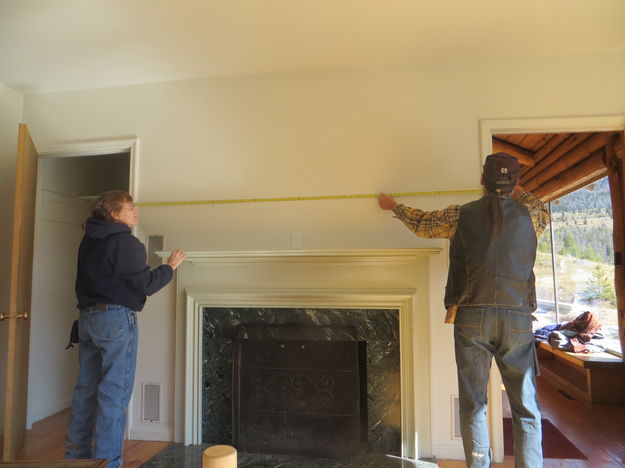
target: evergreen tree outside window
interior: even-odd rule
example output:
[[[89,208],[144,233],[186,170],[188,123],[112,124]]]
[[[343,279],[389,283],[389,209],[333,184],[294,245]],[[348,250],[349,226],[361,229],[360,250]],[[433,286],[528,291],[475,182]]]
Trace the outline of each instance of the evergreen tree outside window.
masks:
[[[537,319],[536,328],[549,324],[570,321],[586,310],[593,312],[602,325],[601,334],[605,337],[596,341],[612,352],[621,353],[618,331],[618,322],[614,289],[614,260],[612,230],[613,224],[609,185],[606,177],[550,203],[552,216],[551,224],[539,240],[535,269],[538,309],[534,315]]]

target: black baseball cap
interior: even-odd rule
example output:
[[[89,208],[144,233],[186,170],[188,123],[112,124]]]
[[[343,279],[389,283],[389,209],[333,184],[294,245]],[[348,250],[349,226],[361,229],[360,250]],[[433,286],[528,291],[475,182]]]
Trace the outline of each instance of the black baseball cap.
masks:
[[[520,174],[520,165],[517,158],[505,152],[499,152],[488,155],[483,166],[483,176],[484,184],[489,191],[494,191],[509,192],[517,182]]]

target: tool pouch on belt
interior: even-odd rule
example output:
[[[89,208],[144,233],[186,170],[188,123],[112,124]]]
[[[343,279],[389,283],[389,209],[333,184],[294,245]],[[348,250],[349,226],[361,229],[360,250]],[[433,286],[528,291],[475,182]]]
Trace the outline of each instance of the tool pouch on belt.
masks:
[[[68,349],[74,347],[74,343],[79,343],[79,337],[78,320],[75,320],[72,325],[68,344],[65,349]]]

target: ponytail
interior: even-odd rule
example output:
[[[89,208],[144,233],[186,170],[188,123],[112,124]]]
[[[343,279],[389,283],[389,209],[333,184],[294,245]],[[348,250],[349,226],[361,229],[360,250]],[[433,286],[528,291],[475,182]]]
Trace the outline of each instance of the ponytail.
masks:
[[[498,192],[494,192],[486,191],[486,198],[489,216],[491,223],[491,241],[494,241],[500,237],[503,226],[503,210]]]
[[[489,219],[491,223],[491,241],[494,241],[500,237],[503,227],[503,208],[501,202],[501,197],[510,195],[517,183],[518,180],[509,184],[498,186],[501,188],[495,188],[488,184],[484,184],[484,195],[486,198]]]

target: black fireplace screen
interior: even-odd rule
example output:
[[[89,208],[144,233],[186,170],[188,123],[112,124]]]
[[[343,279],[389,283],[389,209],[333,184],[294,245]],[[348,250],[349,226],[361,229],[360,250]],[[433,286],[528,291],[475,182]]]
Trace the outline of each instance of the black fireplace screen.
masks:
[[[365,342],[349,341],[251,339],[236,339],[234,343],[234,378],[233,433],[235,445],[242,451],[269,453],[284,453],[336,458],[352,456],[360,452],[367,437],[366,382]]]

